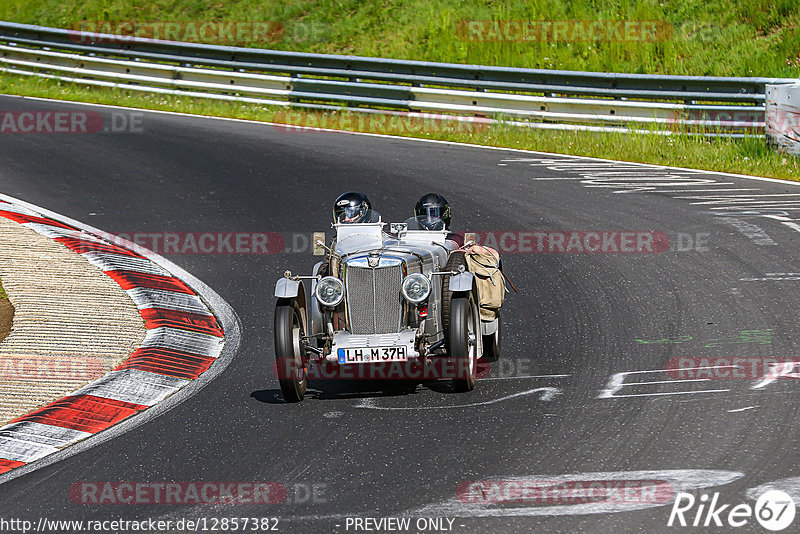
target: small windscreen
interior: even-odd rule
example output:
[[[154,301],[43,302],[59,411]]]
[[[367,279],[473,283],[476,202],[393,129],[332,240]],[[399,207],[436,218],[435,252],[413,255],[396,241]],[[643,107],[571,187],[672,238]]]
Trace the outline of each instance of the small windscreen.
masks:
[[[404,222],[408,225],[408,230],[417,230],[440,231],[447,229],[444,222],[440,217],[433,217],[429,215],[411,217]]]

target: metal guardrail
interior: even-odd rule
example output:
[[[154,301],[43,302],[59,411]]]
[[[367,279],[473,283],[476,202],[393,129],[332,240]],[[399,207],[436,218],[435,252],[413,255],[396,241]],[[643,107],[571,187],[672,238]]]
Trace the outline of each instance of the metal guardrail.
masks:
[[[84,84],[263,104],[307,108],[436,113],[463,120],[477,116],[533,126],[576,129],[629,129],[638,127],[665,131],[686,130],[727,135],[763,133],[765,86],[796,81],[782,78],[730,78],[579,72],[453,64],[335,55],[315,54],[132,38],[4,22],[0,23],[0,71],[61,79]]]

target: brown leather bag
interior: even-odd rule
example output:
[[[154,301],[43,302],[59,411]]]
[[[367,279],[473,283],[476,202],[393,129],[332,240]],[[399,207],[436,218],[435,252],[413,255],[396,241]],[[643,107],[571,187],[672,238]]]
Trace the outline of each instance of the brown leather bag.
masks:
[[[495,249],[477,245],[473,245],[467,249],[465,254],[468,270],[474,274],[478,291],[481,320],[490,321],[495,319],[503,303],[506,291],[505,279],[500,269],[499,253]]]

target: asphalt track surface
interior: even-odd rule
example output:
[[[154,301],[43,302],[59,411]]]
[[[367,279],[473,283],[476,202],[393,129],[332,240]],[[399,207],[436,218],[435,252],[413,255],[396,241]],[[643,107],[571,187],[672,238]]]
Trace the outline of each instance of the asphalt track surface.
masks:
[[[446,384],[313,383],[304,403],[284,404],[272,371],[272,287],[283,270],[309,271],[316,259],[309,253],[164,255],[217,291],[236,311],[242,323],[242,343],[229,368],[196,395],[156,419],[91,449],[1,485],[0,506],[3,518],[60,519],[278,517],[281,532],[347,532],[347,517],[446,516],[454,519],[453,532],[648,532],[705,531],[702,527],[666,527],[671,506],[575,507],[573,502],[509,503],[482,507],[457,501],[456,488],[465,481],[524,479],[543,480],[662,479],[677,487],[720,493],[721,503],[754,503],[747,495],[765,484],[796,490],[800,469],[797,380],[726,379],[683,382],[663,372],[673,357],[797,357],[798,275],[798,228],[792,220],[798,213],[796,185],[724,176],[590,162],[574,158],[327,132],[289,132],[266,125],[144,112],[141,132],[106,134],[2,134],[0,141],[0,191],[111,232],[328,232],[332,199],[345,190],[363,190],[387,220],[405,220],[421,193],[442,192],[453,205],[455,229],[498,231],[656,231],[670,235],[673,249],[655,253],[503,253],[504,267],[521,293],[509,295],[504,308],[503,362],[469,394],[453,394]],[[80,481],[278,481],[290,490],[286,503],[270,505],[83,505],[70,501],[68,489]],[[80,105],[2,97],[0,110],[82,110]],[[739,531],[764,532],[753,520]],[[317,499],[297,494],[316,485]],[[106,117],[111,110],[93,107]]]

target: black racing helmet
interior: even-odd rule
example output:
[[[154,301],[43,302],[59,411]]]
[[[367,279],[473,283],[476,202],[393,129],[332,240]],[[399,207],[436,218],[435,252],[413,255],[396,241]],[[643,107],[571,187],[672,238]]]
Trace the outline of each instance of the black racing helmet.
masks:
[[[415,215],[418,222],[423,226],[434,228],[437,220],[441,220],[444,224],[445,228],[449,229],[451,221],[451,213],[450,206],[446,199],[441,195],[434,193],[428,193],[420,198],[415,207]]]
[[[371,205],[369,199],[363,193],[350,191],[341,195],[336,199],[333,210],[334,222],[350,224],[369,222],[371,215]]]

